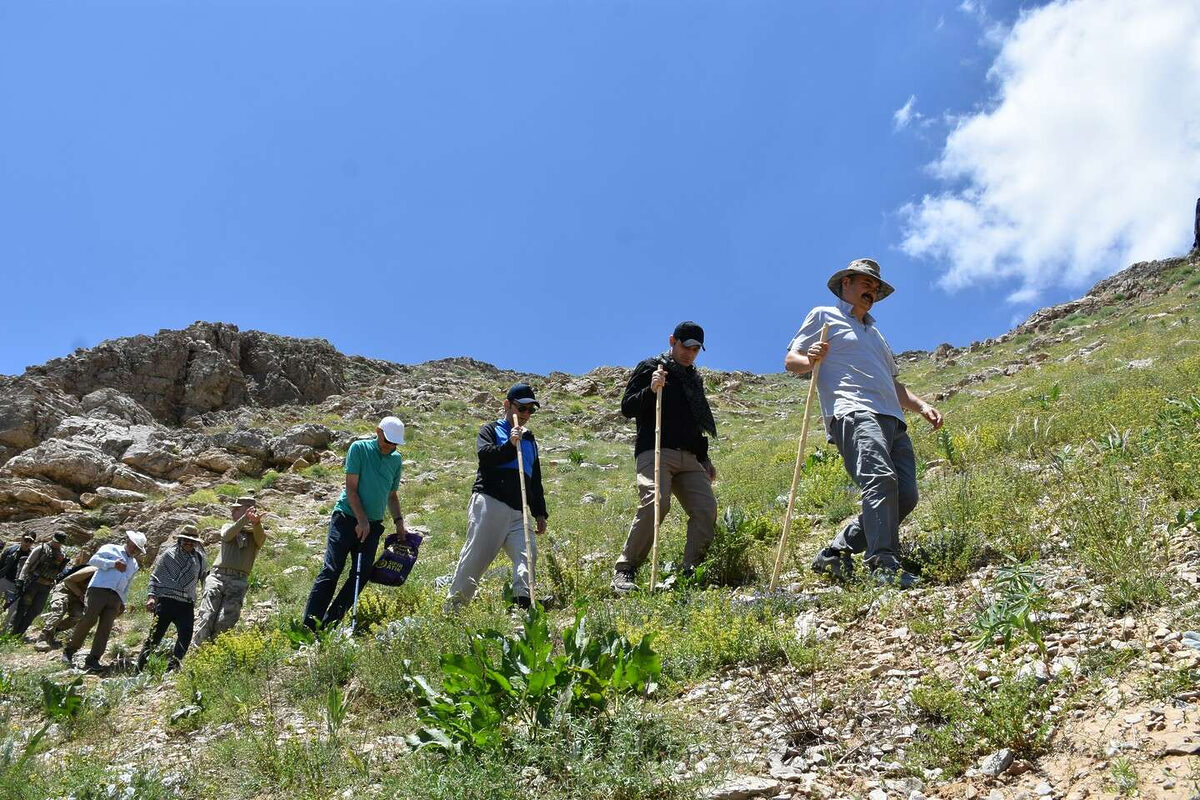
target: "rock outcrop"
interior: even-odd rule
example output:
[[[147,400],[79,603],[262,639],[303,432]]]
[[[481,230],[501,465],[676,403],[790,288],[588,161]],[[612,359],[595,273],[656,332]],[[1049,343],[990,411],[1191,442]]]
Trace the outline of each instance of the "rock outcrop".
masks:
[[[164,424],[177,424],[201,413],[250,405],[270,407],[290,403],[313,404],[348,388],[398,371],[396,366],[385,362],[345,356],[325,340],[289,338],[255,331],[240,331],[235,325],[199,322],[182,330],[164,330],[153,336],[137,336],[107,341],[97,346],[29,369],[17,382],[34,380],[78,399],[89,397],[87,410],[98,408],[131,422],[145,422],[141,410]],[[38,433],[25,424],[13,445],[0,433],[0,444],[27,448]],[[0,432],[9,427],[0,416]]]

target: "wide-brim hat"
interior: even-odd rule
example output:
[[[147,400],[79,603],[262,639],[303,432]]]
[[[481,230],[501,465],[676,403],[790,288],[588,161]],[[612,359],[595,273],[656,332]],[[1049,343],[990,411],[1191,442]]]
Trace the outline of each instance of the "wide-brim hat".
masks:
[[[198,528],[193,525],[187,525],[180,529],[176,534],[176,540],[186,540],[191,541],[202,546],[203,541],[200,537]]]
[[[145,534],[140,532],[127,530],[125,533],[127,540],[131,543],[143,554],[146,552],[147,544],[147,540]]]
[[[840,281],[845,277],[858,274],[865,275],[873,278],[880,282],[880,289],[876,298],[876,303],[894,293],[894,287],[882,279],[880,265],[872,259],[863,258],[852,261],[846,268],[839,270],[833,274],[827,283],[828,287],[834,295],[840,298]]]

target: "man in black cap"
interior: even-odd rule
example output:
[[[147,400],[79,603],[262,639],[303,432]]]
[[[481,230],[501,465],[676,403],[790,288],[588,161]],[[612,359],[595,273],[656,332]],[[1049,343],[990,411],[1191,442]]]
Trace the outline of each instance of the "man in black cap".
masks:
[[[686,321],[679,324],[668,339],[670,350],[637,364],[630,378],[620,406],[623,416],[635,419],[637,430],[635,452],[640,500],[623,552],[615,566],[612,589],[621,594],[637,589],[634,579],[637,568],[646,560],[653,543],[655,492],[654,464],[656,405],[658,393],[663,392],[660,467],[660,521],[668,511],[673,493],[688,515],[686,543],[681,567],[686,575],[702,561],[715,532],[717,505],[711,485],[718,473],[708,457],[708,434],[716,435],[715,422],[705,394],[702,379],[694,363],[704,344],[704,331],[697,323]]]
[[[42,612],[46,601],[60,573],[66,565],[68,559],[63,547],[67,537],[63,532],[54,533],[53,539],[32,549],[18,576],[17,584],[20,594],[17,604],[17,611],[12,620],[12,632],[16,635],[22,635],[37,616]]]
[[[504,417],[481,426],[476,442],[478,469],[468,510],[468,530],[449,592],[447,608],[456,609],[470,602],[476,592],[480,577],[503,548],[513,564],[512,589],[515,603],[524,608],[530,607],[529,566],[527,561],[521,481],[525,483],[529,508],[536,521],[536,534],[545,534],[548,515],[542,481],[537,444],[532,433],[524,427],[539,405],[528,383],[517,383],[510,388],[503,405]],[[529,536],[530,556],[536,565],[536,548]],[[517,447],[521,447],[524,475],[519,471]]]
[[[905,422],[904,409],[920,414],[935,430],[943,424],[940,412],[899,382],[895,358],[869,310],[893,292],[893,287],[881,278],[880,264],[870,259],[857,259],[831,276],[826,285],[839,300],[835,306],[819,306],[810,311],[785,355],[785,370],[804,375],[822,363],[816,387],[829,441],[838,448],[848,473],[862,491],[862,509],[812,561],[812,570],[841,578],[852,574],[854,553],[865,552],[864,562],[877,583],[908,588],[917,585],[917,578],[899,567],[899,525],[918,502],[915,455]],[[827,341],[820,341],[822,329],[828,324]]]

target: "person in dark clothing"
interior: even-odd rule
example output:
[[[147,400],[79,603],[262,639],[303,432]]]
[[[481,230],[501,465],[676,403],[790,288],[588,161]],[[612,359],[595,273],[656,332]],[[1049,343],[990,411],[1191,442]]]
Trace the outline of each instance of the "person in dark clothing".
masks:
[[[161,550],[151,570],[147,592],[146,610],[155,616],[156,620],[140,650],[137,663],[139,671],[144,668],[150,655],[163,639],[169,626],[174,625],[176,629],[176,641],[167,669],[177,670],[192,640],[197,586],[203,582],[206,572],[204,555],[199,549],[202,543],[195,526],[187,525],[176,536],[176,540],[172,545]]]
[[[60,573],[67,564],[68,558],[63,546],[66,540],[66,535],[61,532],[54,534],[52,539],[31,550],[18,576],[17,584],[20,596],[17,602],[17,611],[12,620],[11,629],[15,635],[22,636],[35,618],[40,615]]]
[[[452,610],[466,605],[475,595],[480,577],[503,548],[513,564],[512,590],[515,604],[527,608],[530,604],[528,556],[536,565],[536,549],[530,537],[531,553],[527,554],[521,488],[524,479],[529,508],[536,521],[536,534],[545,534],[548,516],[535,437],[524,427],[539,405],[529,384],[519,383],[511,387],[503,404],[505,418],[483,425],[477,437],[476,447],[479,465],[468,511],[468,530],[449,592],[447,607]],[[518,469],[517,446],[521,448],[524,475]]]
[[[16,584],[20,571],[33,547],[36,537],[26,532],[21,539],[6,546],[0,554],[0,603],[6,608],[11,609],[10,617],[15,614]]]
[[[709,441],[705,434],[716,435],[715,423],[704,390],[702,379],[694,364],[704,342],[704,330],[692,321],[681,322],[669,338],[670,350],[636,365],[622,398],[621,414],[636,421],[637,431],[635,449],[639,503],[624,549],[616,564],[612,587],[618,594],[636,590],[635,572],[649,555],[653,541],[655,493],[654,458],[657,393],[662,392],[662,411],[660,472],[660,521],[668,512],[672,493],[680,502],[688,516],[687,535],[682,567],[686,573],[702,562],[715,531],[717,504],[711,485],[718,475],[708,455]]]

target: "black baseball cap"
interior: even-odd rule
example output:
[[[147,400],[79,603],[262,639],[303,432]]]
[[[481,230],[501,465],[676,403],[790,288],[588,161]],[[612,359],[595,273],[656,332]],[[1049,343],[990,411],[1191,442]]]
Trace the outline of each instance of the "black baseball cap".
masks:
[[[673,335],[676,341],[680,342],[686,347],[700,346],[704,350],[704,332],[701,326],[692,321],[685,321],[678,324],[675,329]]]
[[[531,404],[540,408],[540,403],[535,399],[533,390],[529,384],[522,382],[514,384],[508,391],[506,398],[511,404],[524,405]]]

